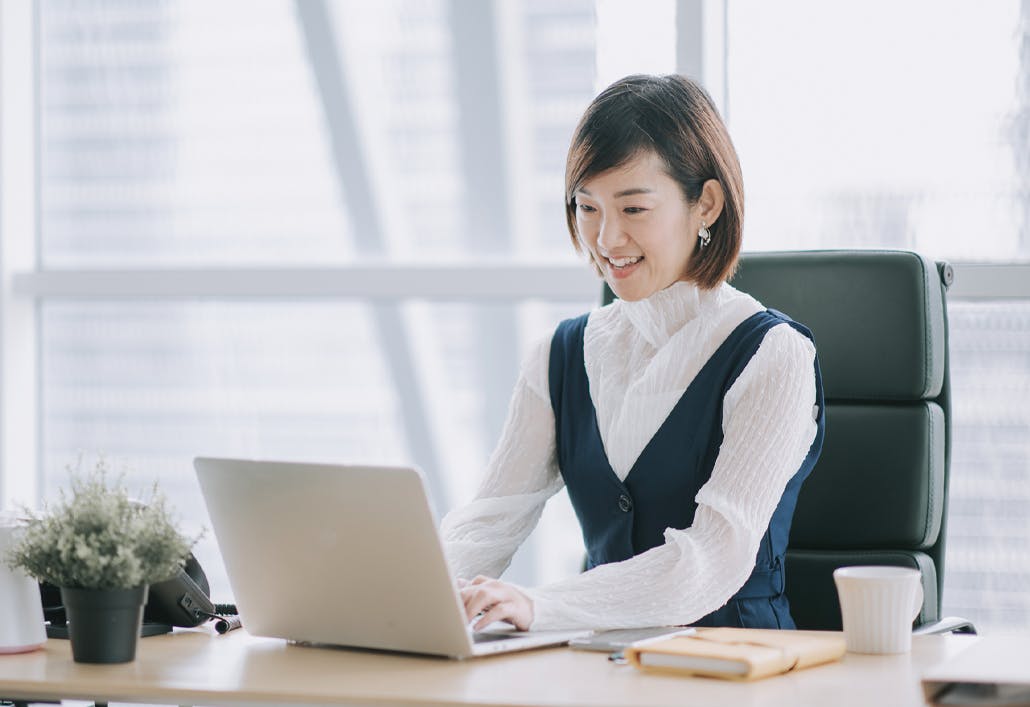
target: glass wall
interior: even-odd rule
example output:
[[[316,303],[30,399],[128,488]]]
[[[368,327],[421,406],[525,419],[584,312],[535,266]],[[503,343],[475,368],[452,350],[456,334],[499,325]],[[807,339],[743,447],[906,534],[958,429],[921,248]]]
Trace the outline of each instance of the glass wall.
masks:
[[[914,249],[939,259],[970,261],[1030,260],[1030,5],[1016,0],[983,4],[936,1],[828,3],[812,0],[732,0],[728,6],[728,117],[745,176],[748,210],[745,243],[751,249],[884,247]],[[965,616],[987,631],[1030,627],[1030,520],[1030,313],[1026,301],[974,303],[950,302],[954,427],[950,515],[943,613]]]
[[[594,4],[589,0],[536,1],[502,4],[414,0],[319,2],[45,0],[39,3],[41,125],[40,266],[47,269],[106,268],[314,267],[372,262],[462,262],[478,257],[524,257],[575,262],[563,221],[562,179],[568,135],[594,90]],[[590,308],[593,292],[578,303],[479,304],[252,301],[45,301],[41,311],[42,468],[47,495],[65,482],[64,468],[83,453],[85,465],[102,452],[142,487],[157,477],[192,527],[206,525],[190,461],[197,454],[336,461],[415,462],[427,471],[439,512],[471,496],[503,421],[522,352],[560,319]],[[537,555],[531,542],[512,571],[531,582],[554,561]],[[223,580],[210,533],[196,550],[216,585]],[[472,114],[468,99],[495,107],[503,122]],[[473,76],[459,61],[489,64],[493,75]],[[477,145],[468,135],[493,130],[496,144]],[[470,55],[468,34],[487,37]],[[480,203],[491,208],[475,219]]]
[[[565,150],[576,119],[595,92],[599,59],[615,57],[634,72],[633,51],[615,30],[601,46],[595,0],[386,0],[382,2],[295,0],[39,0],[39,268],[58,274],[67,269],[182,270],[213,268],[291,268],[374,263],[461,263],[532,258],[574,265],[561,202]],[[500,428],[522,353],[558,321],[596,303],[592,292],[578,301],[517,303],[184,298],[162,300],[43,298],[39,312],[41,469],[46,495],[65,482],[64,467],[103,452],[141,488],[157,477],[193,530],[206,524],[190,466],[194,454],[417,463],[427,471],[439,512],[470,497]],[[854,2],[727,0],[725,7],[726,115],[743,164],[747,197],[745,248],[901,247],[960,262],[1030,259],[1030,11],[1026,2]],[[1025,302],[951,302],[955,432],[945,612],[971,617],[986,630],[1030,626],[1030,379],[1030,313]],[[529,584],[575,572],[582,548],[574,520],[560,499],[508,576]],[[210,533],[197,549],[217,591],[227,591]]]

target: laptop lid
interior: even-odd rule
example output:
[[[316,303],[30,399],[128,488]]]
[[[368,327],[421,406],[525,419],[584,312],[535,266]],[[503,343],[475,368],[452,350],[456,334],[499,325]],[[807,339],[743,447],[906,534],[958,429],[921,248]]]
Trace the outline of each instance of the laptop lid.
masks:
[[[470,634],[461,599],[451,578],[421,472],[407,467],[333,465],[199,457],[193,461],[243,625],[252,634],[306,642],[464,657],[560,644],[590,631],[513,633],[505,636]]]

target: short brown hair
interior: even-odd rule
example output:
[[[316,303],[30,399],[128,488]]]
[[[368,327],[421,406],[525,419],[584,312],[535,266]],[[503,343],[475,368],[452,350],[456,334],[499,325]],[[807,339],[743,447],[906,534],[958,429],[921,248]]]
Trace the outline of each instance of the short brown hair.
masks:
[[[743,215],[743,183],[738,157],[727,130],[711,98],[697,83],[680,75],[655,76],[632,75],[615,82],[598,95],[588,107],[575,130],[567,157],[565,187],[567,225],[575,247],[581,249],[576,229],[576,192],[584,182],[599,174],[624,164],[641,153],[654,152],[663,160],[668,174],[679,184],[688,204],[696,203],[707,180],[716,179],[722,187],[725,202],[721,215],[709,228],[712,237],[710,244],[691,258],[687,277],[703,289],[711,289],[730,277],[735,269],[741,246]],[[683,234],[688,238],[697,238],[697,234]]]

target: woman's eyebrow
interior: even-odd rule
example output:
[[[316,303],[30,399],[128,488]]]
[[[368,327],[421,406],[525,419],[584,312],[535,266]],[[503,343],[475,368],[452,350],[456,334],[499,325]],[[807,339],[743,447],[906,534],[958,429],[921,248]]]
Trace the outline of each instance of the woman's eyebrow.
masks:
[[[619,198],[632,195],[653,193],[656,190],[649,188],[638,187],[622,190],[614,194],[614,198]]]
[[[614,198],[619,198],[632,195],[655,193],[654,189],[642,187],[637,187],[618,191],[614,194]],[[577,193],[581,193],[588,196],[593,196],[586,188],[580,187],[577,191]]]

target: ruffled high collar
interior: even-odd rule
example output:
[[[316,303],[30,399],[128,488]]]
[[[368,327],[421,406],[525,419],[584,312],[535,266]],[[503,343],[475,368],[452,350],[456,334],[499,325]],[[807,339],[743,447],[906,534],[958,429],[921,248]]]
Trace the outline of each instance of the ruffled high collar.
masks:
[[[672,336],[700,314],[711,293],[701,291],[693,282],[677,281],[668,287],[655,293],[644,299],[632,302],[616,300],[620,310],[646,341],[656,349],[662,348]]]

